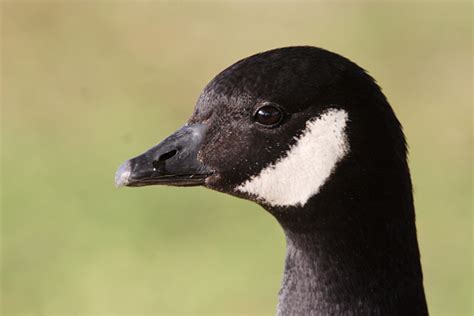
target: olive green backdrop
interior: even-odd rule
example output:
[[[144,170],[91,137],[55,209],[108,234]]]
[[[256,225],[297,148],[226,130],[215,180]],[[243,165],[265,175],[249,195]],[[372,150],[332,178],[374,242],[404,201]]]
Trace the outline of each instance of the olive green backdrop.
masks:
[[[291,3],[266,1],[218,2],[1,1],[2,160],[1,315],[274,315],[284,258],[284,237],[275,220],[255,204],[201,188],[150,187],[138,189],[115,189],[113,183],[115,169],[123,160],[143,151],[179,127],[191,113],[201,89],[216,73],[239,59],[260,51],[283,46],[303,44],[323,47],[346,56],[368,70],[377,79],[406,129],[416,202],[418,232],[428,301],[432,315],[470,315],[472,296],[472,199],[472,5],[468,2],[381,2]]]

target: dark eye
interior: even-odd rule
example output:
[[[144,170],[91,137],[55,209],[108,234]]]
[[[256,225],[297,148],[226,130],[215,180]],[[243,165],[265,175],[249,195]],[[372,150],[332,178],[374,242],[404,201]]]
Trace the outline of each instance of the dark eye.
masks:
[[[277,107],[273,105],[264,105],[256,111],[254,119],[257,122],[268,127],[272,127],[275,126],[282,121],[283,117],[283,114],[281,110]]]

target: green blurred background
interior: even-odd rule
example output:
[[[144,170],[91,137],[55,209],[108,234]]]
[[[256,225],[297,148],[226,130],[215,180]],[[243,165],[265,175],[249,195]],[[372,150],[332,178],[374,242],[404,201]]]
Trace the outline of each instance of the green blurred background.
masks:
[[[113,183],[115,169],[123,160],[143,151],[179,127],[187,119],[203,86],[218,72],[239,59],[260,51],[283,46],[303,44],[323,47],[346,56],[368,70],[377,79],[405,127],[411,151],[410,158],[415,193],[418,231],[429,308],[433,315],[470,315],[472,306],[472,182],[472,3],[396,2],[287,3],[283,2],[140,2],[76,1],[37,2],[1,1],[2,204],[1,315],[274,315],[284,258],[284,237],[275,220],[255,204],[199,188],[150,187],[139,189],[115,189]]]

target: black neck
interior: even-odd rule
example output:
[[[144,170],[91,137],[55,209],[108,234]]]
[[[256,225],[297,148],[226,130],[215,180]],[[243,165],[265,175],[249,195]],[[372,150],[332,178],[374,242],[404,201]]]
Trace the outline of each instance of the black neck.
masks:
[[[285,231],[287,239],[287,254],[278,310],[279,315],[337,315],[341,314],[362,315],[426,315],[427,311],[422,282],[422,278],[417,245],[414,233],[414,226],[401,223],[395,223],[381,227],[362,227],[356,230],[326,230],[322,229],[303,233],[296,233],[289,230]]]

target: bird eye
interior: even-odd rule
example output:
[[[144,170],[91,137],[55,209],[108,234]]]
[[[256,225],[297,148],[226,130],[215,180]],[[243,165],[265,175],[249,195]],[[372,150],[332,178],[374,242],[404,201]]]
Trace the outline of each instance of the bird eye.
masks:
[[[273,105],[264,105],[257,110],[254,117],[255,121],[267,127],[271,127],[275,126],[281,122],[283,118],[283,112],[277,107]]]

